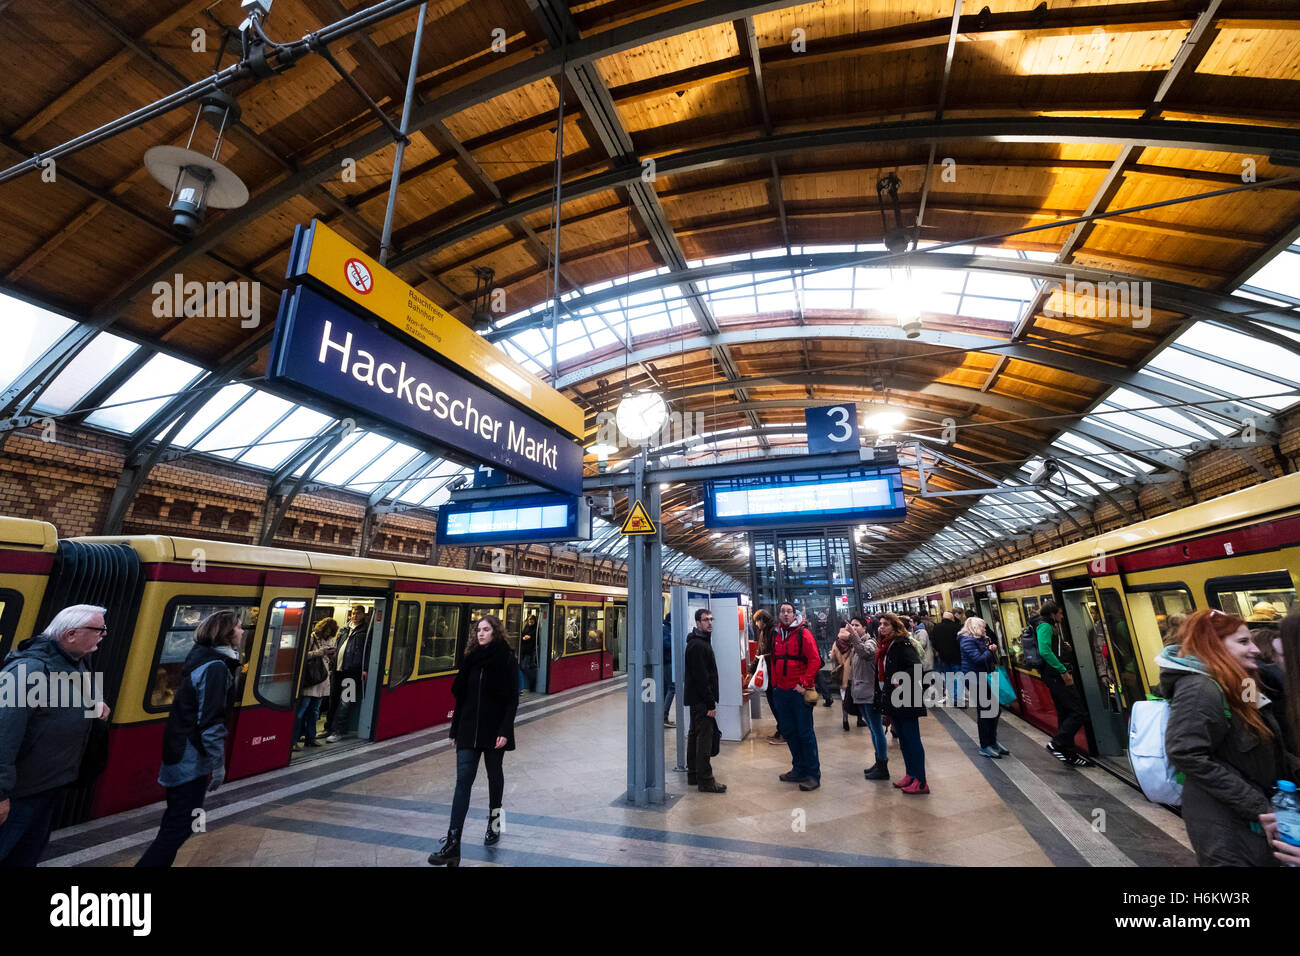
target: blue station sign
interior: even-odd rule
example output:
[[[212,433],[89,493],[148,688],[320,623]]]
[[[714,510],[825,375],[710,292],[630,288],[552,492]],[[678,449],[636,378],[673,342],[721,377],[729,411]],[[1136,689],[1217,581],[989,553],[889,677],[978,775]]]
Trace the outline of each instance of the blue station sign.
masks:
[[[470,460],[487,463],[568,495],[582,494],[582,448],[567,435],[358,317],[340,305],[303,285],[283,295],[268,367],[268,381],[314,405],[338,409],[394,425],[419,440],[430,439]]]

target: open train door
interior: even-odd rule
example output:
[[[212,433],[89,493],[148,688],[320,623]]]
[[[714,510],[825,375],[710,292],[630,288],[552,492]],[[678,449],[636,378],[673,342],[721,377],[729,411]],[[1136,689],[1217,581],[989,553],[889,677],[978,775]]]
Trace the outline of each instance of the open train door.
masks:
[[[237,678],[235,704],[227,746],[228,779],[235,779],[286,766],[291,754],[295,698],[301,651],[306,639],[316,581],[315,576],[267,574],[255,628],[245,628],[243,658],[246,662]]]
[[[1093,726],[1098,736],[1099,756],[1106,758],[1121,772],[1131,776],[1127,758],[1128,724],[1132,706],[1138,700],[1145,699],[1146,680],[1135,644],[1132,618],[1126,601],[1123,580],[1112,560],[1099,558],[1092,566],[1093,616],[1102,641],[1093,653],[1100,697],[1099,714],[1093,714],[1093,700],[1088,701]]]

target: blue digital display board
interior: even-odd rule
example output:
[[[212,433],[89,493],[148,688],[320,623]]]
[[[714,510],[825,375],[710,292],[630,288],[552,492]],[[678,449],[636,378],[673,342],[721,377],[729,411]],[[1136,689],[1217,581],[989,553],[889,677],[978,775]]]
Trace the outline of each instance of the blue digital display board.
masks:
[[[438,509],[437,540],[442,544],[511,544],[573,540],[586,540],[590,538],[590,511],[584,499],[560,495],[534,495],[445,504]]]
[[[906,520],[906,507],[900,469],[894,467],[844,470],[747,477],[706,482],[704,489],[704,521],[706,529],[741,530],[863,523],[882,524]]]
[[[487,463],[569,495],[581,495],[583,448],[568,436],[365,321],[338,304],[305,286],[283,295],[267,372],[268,381],[309,404],[386,422],[419,439],[432,439],[475,463]]]

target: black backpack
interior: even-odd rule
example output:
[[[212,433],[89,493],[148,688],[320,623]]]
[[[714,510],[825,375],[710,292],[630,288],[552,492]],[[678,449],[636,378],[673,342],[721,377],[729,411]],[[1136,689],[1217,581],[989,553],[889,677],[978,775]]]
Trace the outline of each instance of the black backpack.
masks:
[[[1025,666],[1036,668],[1043,666],[1044,661],[1039,651],[1036,633],[1038,624],[1043,622],[1041,617],[1036,614],[1030,618],[1029,622],[1022,631],[1020,637],[1020,645]]]

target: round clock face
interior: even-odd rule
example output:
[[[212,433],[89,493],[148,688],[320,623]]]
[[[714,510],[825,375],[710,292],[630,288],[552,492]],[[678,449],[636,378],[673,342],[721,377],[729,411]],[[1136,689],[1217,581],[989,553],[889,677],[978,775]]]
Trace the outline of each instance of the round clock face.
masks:
[[[667,419],[667,407],[662,397],[656,393],[651,392],[632,395],[624,398],[620,403],[616,412],[616,423],[620,431],[628,438],[635,442],[642,442],[658,431]]]

